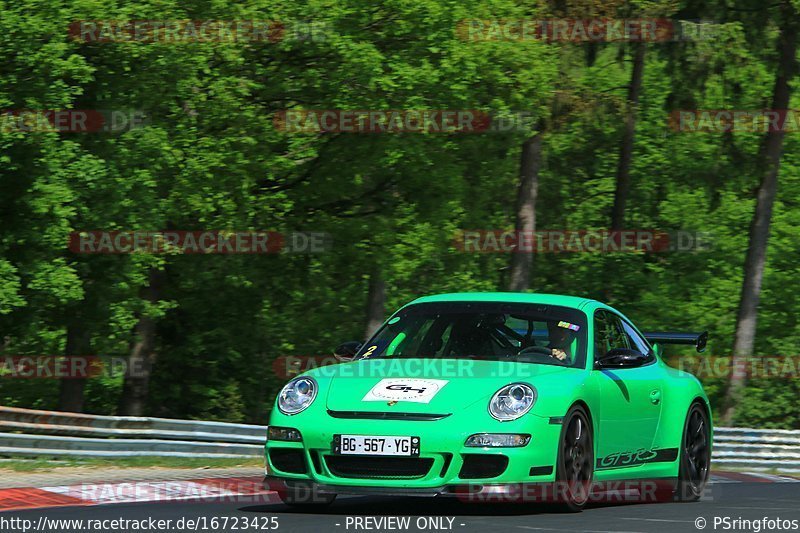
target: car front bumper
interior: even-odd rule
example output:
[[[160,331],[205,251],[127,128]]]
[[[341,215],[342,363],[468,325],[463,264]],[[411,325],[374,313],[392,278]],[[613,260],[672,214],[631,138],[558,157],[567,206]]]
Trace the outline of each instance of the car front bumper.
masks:
[[[269,440],[266,444],[267,473],[269,477],[294,482],[309,482],[320,487],[335,487],[338,493],[343,493],[345,487],[357,490],[361,487],[369,488],[372,493],[385,489],[395,494],[411,488],[423,494],[446,495],[453,493],[452,487],[494,486],[499,485],[549,482],[555,480],[555,467],[561,424],[544,417],[529,416],[522,420],[505,423],[492,420],[479,423],[465,418],[426,422],[398,420],[336,419],[325,416],[314,417],[312,424],[300,419],[274,415],[270,425],[295,428],[302,434],[302,442]],[[420,438],[419,455],[406,461],[413,472],[382,472],[379,456],[342,456],[333,452],[334,437],[338,434],[363,435],[416,436]],[[530,443],[521,447],[467,447],[464,442],[471,434],[484,433],[518,433],[531,435]],[[286,467],[287,462],[278,460],[281,456],[290,458],[291,469]],[[491,466],[496,460],[504,464],[501,468]],[[391,463],[390,468],[399,466]],[[415,462],[424,464],[410,465]]]

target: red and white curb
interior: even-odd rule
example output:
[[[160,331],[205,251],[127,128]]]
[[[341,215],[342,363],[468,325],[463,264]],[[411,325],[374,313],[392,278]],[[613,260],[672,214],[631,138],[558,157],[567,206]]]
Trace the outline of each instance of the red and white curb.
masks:
[[[276,493],[263,488],[261,476],[249,477],[205,478],[189,480],[157,481],[141,481],[106,483],[87,483],[59,486],[0,489],[0,511],[25,510],[56,507],[152,502],[191,501],[206,501],[257,504],[276,503],[280,501]],[[798,478],[780,475],[749,472],[714,472],[712,476],[711,483],[763,483],[800,482]]]
[[[29,488],[0,489],[0,511],[34,509],[50,507],[77,506],[149,502],[194,501],[208,501],[259,504],[275,503],[280,501],[275,492],[266,490],[262,486],[262,477],[252,477],[226,478],[208,478],[188,480],[158,481],[140,481],[109,483],[84,483],[71,485]]]

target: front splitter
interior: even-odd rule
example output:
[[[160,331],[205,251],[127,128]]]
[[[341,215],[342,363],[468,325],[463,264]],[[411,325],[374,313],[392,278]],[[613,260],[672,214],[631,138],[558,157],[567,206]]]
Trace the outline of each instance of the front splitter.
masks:
[[[267,476],[264,479],[264,487],[282,494],[292,493],[295,497],[308,498],[310,502],[316,496],[323,500],[332,495],[443,497],[457,498],[465,501],[495,503],[509,502],[550,503],[562,502],[571,497],[576,486],[557,482],[493,483],[474,483],[450,484],[437,487],[418,488],[410,487],[387,487],[340,485],[319,483],[309,480],[299,480]],[[652,479],[594,483],[585,489],[588,493],[587,498],[592,501],[643,502],[671,501],[675,488],[675,479]]]

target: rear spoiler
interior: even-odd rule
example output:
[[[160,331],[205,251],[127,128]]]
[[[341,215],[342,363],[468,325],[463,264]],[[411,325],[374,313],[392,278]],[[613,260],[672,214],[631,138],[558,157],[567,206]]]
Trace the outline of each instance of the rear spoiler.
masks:
[[[708,331],[703,332],[643,332],[644,337],[652,344],[667,344],[694,345],[698,353],[705,350],[708,338]]]

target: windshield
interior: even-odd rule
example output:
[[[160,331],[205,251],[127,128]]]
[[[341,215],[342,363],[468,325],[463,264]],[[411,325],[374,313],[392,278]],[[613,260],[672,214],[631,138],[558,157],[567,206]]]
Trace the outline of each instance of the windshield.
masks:
[[[397,358],[485,359],[577,367],[584,367],[586,348],[586,319],[583,313],[575,309],[559,306],[532,304],[514,304],[498,302],[449,302],[414,304],[399,311],[359,350],[356,359],[388,357]]]

